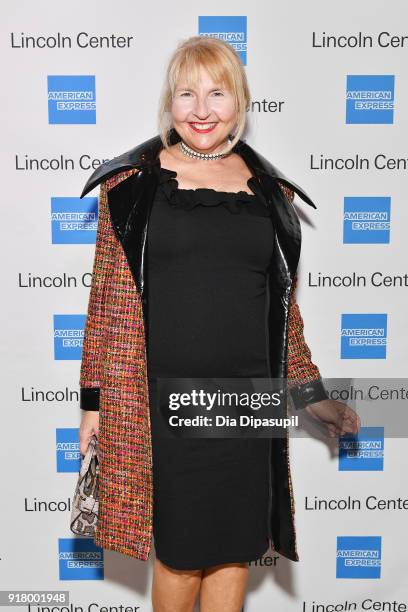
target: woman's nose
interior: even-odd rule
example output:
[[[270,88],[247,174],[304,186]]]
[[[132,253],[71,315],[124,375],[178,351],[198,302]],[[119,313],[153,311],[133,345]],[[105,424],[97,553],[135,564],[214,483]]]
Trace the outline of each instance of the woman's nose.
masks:
[[[194,112],[197,117],[201,119],[206,119],[209,115],[211,111],[208,107],[207,99],[203,98],[197,98],[195,107]]]

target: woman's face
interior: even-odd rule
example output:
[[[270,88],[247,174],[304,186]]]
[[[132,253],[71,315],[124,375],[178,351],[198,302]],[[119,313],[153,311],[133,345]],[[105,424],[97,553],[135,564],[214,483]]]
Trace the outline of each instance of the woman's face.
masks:
[[[182,73],[175,89],[171,110],[173,126],[186,144],[197,151],[209,153],[224,149],[226,139],[236,125],[236,114],[234,100],[231,92],[213,81],[207,70],[201,67],[199,85],[197,89],[188,89]]]

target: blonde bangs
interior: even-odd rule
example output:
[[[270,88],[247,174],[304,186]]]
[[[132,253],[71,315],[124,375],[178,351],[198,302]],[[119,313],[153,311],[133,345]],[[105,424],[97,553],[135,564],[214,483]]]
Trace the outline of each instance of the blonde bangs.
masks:
[[[245,71],[239,56],[230,44],[212,37],[198,36],[193,36],[181,43],[176,49],[171,57],[167,68],[166,77],[160,101],[158,121],[160,137],[165,147],[169,146],[169,135],[172,127],[171,114],[171,107],[173,96],[181,78],[185,79],[182,84],[189,88],[198,88],[201,67],[206,69],[215,83],[231,92],[234,98],[237,116],[237,128],[233,136],[228,151],[234,146],[241,136],[244,130],[246,121],[246,115],[250,102],[250,94]]]
[[[226,66],[227,62],[220,63],[219,52],[209,46],[195,46],[187,49],[184,55],[180,57],[179,61],[176,60],[171,67],[169,74],[169,84],[173,95],[182,74],[186,80],[185,85],[190,88],[198,87],[199,83],[199,73],[201,66],[206,69],[215,83],[235,93],[235,84],[231,74],[232,66]]]

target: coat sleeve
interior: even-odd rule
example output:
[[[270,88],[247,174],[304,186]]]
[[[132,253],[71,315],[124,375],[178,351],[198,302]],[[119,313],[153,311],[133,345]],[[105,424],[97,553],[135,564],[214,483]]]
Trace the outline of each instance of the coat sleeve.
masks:
[[[119,243],[112,225],[107,200],[107,182],[102,182],[100,189],[98,212],[98,220],[92,277],[83,342],[80,376],[80,409],[88,411],[99,411],[101,355],[101,348],[103,344],[106,327],[106,314],[107,302],[106,297],[113,271]]]
[[[297,283],[297,274],[293,281],[289,310],[288,335],[288,385],[293,403],[296,409],[304,408],[308,404],[320,401],[328,397],[327,392],[322,382],[318,366],[312,360],[311,351],[305,340],[304,333],[304,323],[300,309],[295,298],[295,290]],[[294,199],[294,191],[280,183],[280,185],[288,199],[292,203]]]

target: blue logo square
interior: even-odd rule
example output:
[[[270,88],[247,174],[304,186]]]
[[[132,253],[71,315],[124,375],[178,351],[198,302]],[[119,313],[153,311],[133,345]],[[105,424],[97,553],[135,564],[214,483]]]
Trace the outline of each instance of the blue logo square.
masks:
[[[346,124],[393,124],[394,102],[394,83],[395,79],[394,75],[347,75],[346,96]]]
[[[86,315],[76,315],[65,314],[61,315],[54,315],[54,360],[81,360],[82,356],[82,351],[84,332],[86,321]]]
[[[56,456],[57,472],[63,472],[78,473],[80,469],[81,457],[79,443],[79,428],[56,428]]]
[[[238,53],[244,66],[247,64],[247,16],[199,16],[198,30],[199,36],[211,36],[222,40],[229,43]]]
[[[387,326],[387,314],[353,314],[342,314],[341,321],[341,359],[386,359]]]
[[[337,536],[337,543],[336,570],[336,578],[367,579],[377,579],[381,577],[381,536]]]
[[[357,434],[346,433],[339,438],[339,471],[383,471],[384,467],[384,427],[362,427]]]
[[[51,197],[51,204],[52,244],[95,244],[98,218],[98,198],[94,197],[85,197],[81,199],[77,197]]]
[[[390,241],[390,217],[391,197],[344,197],[344,206],[343,242],[349,244],[388,244]]]
[[[96,99],[95,76],[87,75],[81,75],[77,76],[63,75],[57,76],[52,75],[47,77],[48,85],[48,116],[49,124],[96,124]]]
[[[79,537],[77,538],[58,538],[58,544],[59,548],[58,552],[59,556],[59,580],[104,580],[104,553],[103,548],[96,546],[93,539]]]

